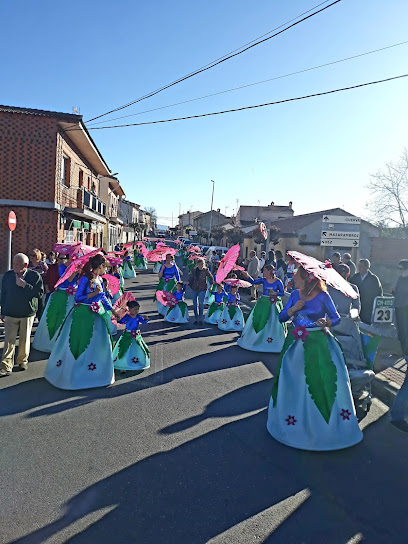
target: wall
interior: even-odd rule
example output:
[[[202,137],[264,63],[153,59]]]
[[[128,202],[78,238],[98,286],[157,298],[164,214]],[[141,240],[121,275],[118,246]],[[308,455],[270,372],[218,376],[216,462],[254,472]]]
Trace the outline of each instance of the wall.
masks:
[[[408,259],[408,239],[384,238],[375,238],[371,240],[371,252],[369,257],[371,261],[371,268],[374,273],[379,276],[385,291],[390,292],[395,285],[399,275],[398,266],[398,262],[402,259]]]

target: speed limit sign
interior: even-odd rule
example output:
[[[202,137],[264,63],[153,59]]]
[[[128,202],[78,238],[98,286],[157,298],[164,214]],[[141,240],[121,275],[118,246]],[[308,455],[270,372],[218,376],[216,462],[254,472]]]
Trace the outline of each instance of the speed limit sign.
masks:
[[[374,301],[373,308],[372,323],[393,323],[393,311],[394,297],[376,297]]]

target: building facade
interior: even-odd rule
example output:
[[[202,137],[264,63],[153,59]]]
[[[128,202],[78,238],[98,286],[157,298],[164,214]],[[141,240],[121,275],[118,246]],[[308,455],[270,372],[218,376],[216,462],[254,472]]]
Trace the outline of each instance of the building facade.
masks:
[[[82,116],[78,115],[16,107],[0,106],[0,224],[7,230],[7,216],[11,209],[17,214],[17,227],[13,234],[12,253],[23,252],[28,254],[35,246],[46,252],[52,249],[55,242],[70,242],[79,241],[98,247],[106,246],[104,232],[108,219],[108,200],[103,200],[101,192],[101,177],[110,175],[110,170],[82,121]],[[0,272],[5,270],[7,253],[7,236],[5,231],[0,238]]]

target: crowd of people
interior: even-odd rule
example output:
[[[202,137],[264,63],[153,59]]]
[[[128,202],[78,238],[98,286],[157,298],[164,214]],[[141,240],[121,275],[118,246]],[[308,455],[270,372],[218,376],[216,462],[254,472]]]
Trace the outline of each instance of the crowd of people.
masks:
[[[297,448],[312,450],[328,450],[349,447],[362,439],[353,401],[345,359],[348,353],[350,336],[340,327],[344,320],[360,317],[363,322],[370,324],[374,298],[383,293],[380,281],[370,270],[370,261],[362,258],[355,267],[349,254],[333,254],[331,262],[321,268],[334,268],[348,287],[344,292],[327,286],[324,281],[292,256],[286,260],[279,251],[260,254],[260,259],[253,250],[246,265],[238,260],[222,281],[217,281],[217,271],[223,264],[224,255],[211,256],[208,266],[203,256],[180,249],[178,253],[189,272],[187,283],[182,282],[182,272],[175,262],[175,251],[169,251],[155,268],[159,279],[155,295],[157,311],[167,322],[182,325],[190,322],[185,296],[188,285],[192,301],[195,325],[213,324],[223,331],[240,332],[237,345],[246,350],[280,354],[268,412],[268,432],[281,442]],[[27,369],[31,330],[36,316],[40,320],[32,343],[35,348],[49,354],[44,377],[55,387],[71,390],[105,386],[115,383],[115,370],[122,372],[150,368],[150,352],[139,331],[149,320],[140,314],[140,303],[124,294],[124,278],[136,277],[135,267],[147,269],[145,254],[139,248],[131,255],[127,248],[118,248],[119,258],[96,252],[80,269],[71,268],[73,256],[52,251],[46,256],[36,248],[27,256],[21,253],[14,256],[12,269],[3,276],[1,296],[1,318],[5,324],[5,342],[0,368],[0,377],[9,376],[13,370],[16,339],[20,338],[17,362],[21,370]],[[400,275],[395,292],[396,324],[404,355],[408,362],[408,259],[399,263]],[[401,388],[391,411],[391,420],[398,429],[408,432],[405,414],[408,404],[408,382]],[[240,306],[240,286],[250,286],[252,302],[256,302],[246,321]],[[107,275],[117,278],[121,290],[113,296],[109,289]],[[118,328],[124,328],[123,334],[115,338]],[[290,295],[284,306],[282,297]],[[341,348],[343,333],[347,338]]]

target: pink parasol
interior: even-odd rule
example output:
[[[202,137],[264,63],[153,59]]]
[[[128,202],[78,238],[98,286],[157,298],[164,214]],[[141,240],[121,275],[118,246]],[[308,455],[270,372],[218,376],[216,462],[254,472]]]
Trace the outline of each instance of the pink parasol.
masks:
[[[133,242],[129,242],[131,243],[127,243],[123,245],[123,248],[128,248],[133,246]]]
[[[114,251],[115,255],[120,256],[125,254],[128,250],[124,250],[120,251],[115,251],[115,253]]]
[[[194,254],[189,256],[189,260],[198,260],[203,259],[203,256],[201,255],[196,255]]]
[[[164,242],[160,241],[161,242],[158,242],[156,246],[157,248],[168,247]]]
[[[156,290],[156,297],[158,301],[162,304],[166,306],[173,307],[177,304],[177,300],[176,298],[171,292],[167,291],[158,290],[157,292]]]
[[[122,264],[123,262],[121,258],[119,257],[111,256],[107,256],[107,258],[111,266],[123,265]]]
[[[81,270],[85,264],[89,261],[89,259],[103,251],[103,247],[99,249],[95,249],[91,252],[83,256],[76,258],[67,268],[64,273],[55,284],[55,288],[56,288],[75,273]]]
[[[156,262],[165,260],[165,255],[169,254],[173,256],[178,252],[175,248],[170,248],[166,247],[157,248],[149,252],[147,255],[148,260],[152,262]]]
[[[119,316],[118,321],[113,314],[111,319],[114,324],[119,328],[124,328],[124,325],[118,323],[119,320],[124,317],[128,311],[127,306],[127,302],[135,300],[134,295],[130,291],[126,291],[123,295],[120,296],[114,304],[113,308]]]
[[[225,279],[224,282],[226,284],[230,284],[228,285],[235,286],[245,288],[249,288],[253,285],[251,283],[243,280],[238,279],[234,279],[230,278],[231,279]]]
[[[350,298],[354,299],[358,298],[358,295],[347,281],[335,271],[331,264],[327,261],[324,263],[312,257],[308,256],[296,251],[288,251],[287,253],[298,265],[302,266],[309,275],[309,281],[311,282],[316,279],[320,279],[332,287],[338,290]]]
[[[66,255],[69,255],[74,258],[83,256],[95,250],[96,248],[82,244],[81,242],[76,242],[72,243],[56,243],[53,249],[58,253]]]
[[[198,246],[189,246],[187,249],[188,252],[201,252],[201,248]]]
[[[119,279],[114,276],[109,274],[106,274],[101,277],[106,279],[108,284],[108,288],[112,295],[116,295],[119,291],[120,283]]]
[[[142,257],[147,257],[149,251],[143,243],[140,243],[140,244],[138,248],[139,253],[140,253],[144,256]]]
[[[245,271],[245,268],[241,266],[235,265],[234,265],[232,269],[232,270]]]
[[[240,249],[240,244],[235,244],[237,245],[232,246],[221,260],[219,267],[216,274],[216,283],[221,283],[226,277],[230,271],[231,271],[235,264],[239,255]]]

